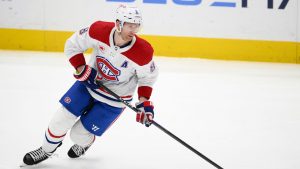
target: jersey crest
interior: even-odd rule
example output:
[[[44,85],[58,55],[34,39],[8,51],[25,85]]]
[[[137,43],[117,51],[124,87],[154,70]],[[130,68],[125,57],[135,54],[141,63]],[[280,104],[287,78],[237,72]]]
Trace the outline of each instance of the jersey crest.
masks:
[[[101,77],[100,76],[101,80],[103,77],[105,80],[114,81],[118,81],[118,77],[121,73],[121,71],[116,68],[105,58],[101,56],[96,56],[97,66],[98,69],[100,73]]]

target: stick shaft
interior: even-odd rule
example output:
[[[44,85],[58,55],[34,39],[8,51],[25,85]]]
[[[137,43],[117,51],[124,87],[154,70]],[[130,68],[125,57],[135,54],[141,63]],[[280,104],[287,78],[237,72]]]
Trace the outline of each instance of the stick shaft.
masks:
[[[214,166],[219,169],[223,169],[222,167],[217,164],[201,153],[185,142],[172,133],[162,126],[153,120],[152,123],[155,126],[177,141],[196,154]],[[131,104],[124,100],[119,96],[115,93],[109,89],[100,82],[97,82],[99,86],[103,87],[105,90],[121,102],[131,109],[137,113],[139,111],[135,106],[134,108]]]

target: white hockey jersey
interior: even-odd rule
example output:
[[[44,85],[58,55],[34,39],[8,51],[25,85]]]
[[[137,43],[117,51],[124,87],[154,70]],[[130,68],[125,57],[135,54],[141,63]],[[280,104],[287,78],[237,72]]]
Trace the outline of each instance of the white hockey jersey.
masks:
[[[138,85],[138,97],[144,96],[142,97],[150,98],[152,91],[152,87],[158,75],[158,70],[153,60],[153,49],[148,42],[136,36],[133,39],[130,44],[122,48],[114,45],[113,36],[116,30],[113,22],[109,22],[97,21],[90,26],[75,33],[66,41],[65,48],[65,53],[72,65],[76,68],[82,65],[86,64],[83,53],[89,48],[93,49],[88,65],[89,65],[97,70],[99,74],[98,79],[107,87],[125,100],[130,102]],[[93,89],[87,88],[92,97],[100,101],[116,107],[125,107],[124,105],[111,95],[101,88],[97,89]]]

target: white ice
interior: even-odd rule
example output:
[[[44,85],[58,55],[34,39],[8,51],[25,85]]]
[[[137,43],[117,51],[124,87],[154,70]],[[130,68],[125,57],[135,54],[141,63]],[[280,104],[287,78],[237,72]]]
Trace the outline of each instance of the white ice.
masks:
[[[162,57],[155,57],[157,64],[160,69],[160,75],[154,89],[152,100],[155,105],[155,120],[174,134],[225,169],[300,169],[300,65],[294,64],[267,63],[170,58]],[[74,81],[72,69],[63,53],[5,51],[1,50],[0,55],[0,116],[0,169],[16,169],[22,161],[23,156],[27,152],[40,147],[49,121],[60,105],[58,101]],[[63,146],[56,151],[58,157],[54,157],[32,168],[55,169],[212,169],[216,168],[154,126],[147,128],[135,122],[135,113],[127,109],[119,119],[102,137],[98,138],[86,155],[79,159],[69,159],[66,154],[72,143],[69,137],[65,139]]]

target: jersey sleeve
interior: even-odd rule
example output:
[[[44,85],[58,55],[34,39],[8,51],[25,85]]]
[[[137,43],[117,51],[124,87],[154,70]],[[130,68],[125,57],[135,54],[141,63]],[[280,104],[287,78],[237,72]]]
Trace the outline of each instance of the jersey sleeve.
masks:
[[[65,54],[74,68],[76,69],[78,67],[82,65],[85,65],[86,63],[83,53],[89,48],[91,48],[93,45],[93,40],[89,35],[89,30],[90,28],[89,27],[80,30],[76,32],[66,41],[64,50]]]
[[[152,88],[158,76],[158,69],[154,61],[152,59],[148,64],[141,66],[136,70],[137,75],[138,79],[138,97],[144,97],[148,99],[150,99],[152,92]]]

